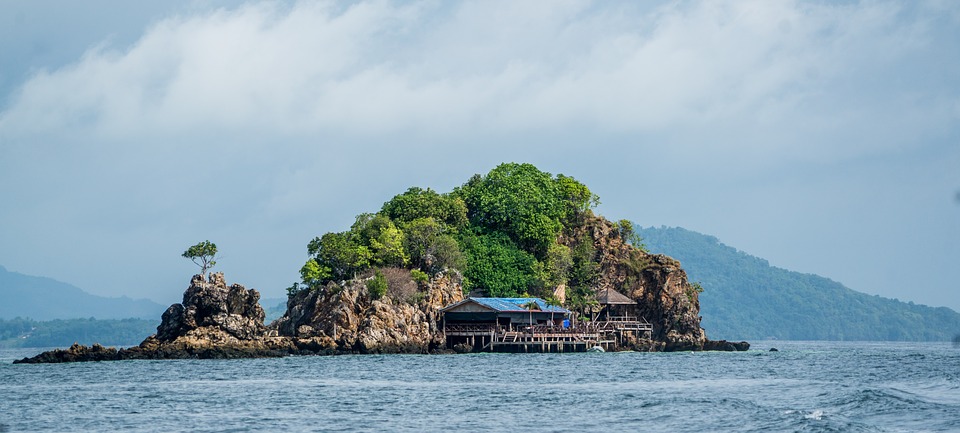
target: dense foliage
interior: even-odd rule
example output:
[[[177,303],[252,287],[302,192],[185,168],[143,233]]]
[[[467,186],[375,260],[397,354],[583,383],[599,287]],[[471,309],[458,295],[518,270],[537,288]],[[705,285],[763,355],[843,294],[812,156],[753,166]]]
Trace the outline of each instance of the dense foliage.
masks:
[[[571,177],[546,173],[529,164],[504,163],[484,175],[475,175],[449,194],[414,187],[386,202],[376,214],[360,214],[349,231],[327,233],[310,241],[307,248],[310,257],[301,269],[301,281],[290,288],[290,294],[307,289],[317,289],[332,281],[341,281],[356,277],[371,269],[404,268],[417,272],[410,275],[434,275],[446,269],[456,269],[463,274],[467,289],[491,296],[549,295],[556,286],[582,276],[584,264],[576,261],[570,248],[557,242],[565,229],[581,221],[600,200],[588,188]],[[371,294],[378,298],[383,291],[378,279]],[[632,226],[623,228],[632,235]]]
[[[133,346],[138,344],[146,337],[156,332],[157,322],[152,320],[134,319],[109,320],[81,319],[38,321],[21,318],[15,318],[8,320],[0,320],[0,347],[5,348],[28,347],[67,347],[75,343],[90,345],[97,343],[107,346]]]
[[[798,273],[770,266],[768,262],[720,243],[716,238],[679,228],[644,228],[639,231],[653,252],[667,254],[681,261],[691,281],[698,281],[705,290],[700,296],[703,327],[712,339],[760,339],[769,338],[799,340],[901,340],[914,341],[949,340],[960,333],[960,314],[948,308],[934,308],[856,292],[834,281],[815,275]]]

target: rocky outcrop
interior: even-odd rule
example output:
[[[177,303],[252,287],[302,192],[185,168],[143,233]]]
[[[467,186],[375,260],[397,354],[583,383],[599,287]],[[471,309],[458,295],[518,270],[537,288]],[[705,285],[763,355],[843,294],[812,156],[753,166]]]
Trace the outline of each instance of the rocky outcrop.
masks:
[[[125,349],[105,348],[97,344],[90,347],[74,344],[70,349],[45,352],[32,358],[26,358],[15,362],[23,363],[94,361],[130,359],[228,358],[240,358],[284,356],[296,350],[288,339],[277,337],[263,324],[264,313],[259,303],[259,292],[236,284],[228,287],[222,273],[212,273],[206,281],[201,275],[194,276],[184,294],[182,303],[171,305],[162,316],[162,322],[157,329],[157,334],[146,338],[139,346]]]
[[[440,311],[443,307],[463,299],[462,278],[455,270],[440,274],[420,285],[414,295],[406,297],[389,294],[375,300],[366,288],[367,277],[346,282],[329,284],[325,287],[301,291],[288,299],[287,313],[270,326],[282,336],[289,337],[300,350],[321,353],[429,353],[442,350],[445,342],[439,329]],[[397,269],[393,271],[401,276],[404,271],[409,279],[409,271]],[[398,280],[389,284],[402,284]]]
[[[162,343],[193,340],[200,344],[204,344],[201,340],[208,339],[215,344],[233,343],[245,340],[255,340],[265,336],[267,330],[263,323],[265,315],[259,303],[259,293],[255,290],[245,288],[237,283],[227,287],[223,273],[213,273],[206,282],[201,275],[194,276],[189,287],[184,293],[182,304],[172,304],[163,314],[161,324],[157,329],[156,339]]]
[[[749,343],[744,341],[738,342],[730,342],[726,340],[720,340],[716,341],[712,340],[708,340],[703,344],[702,350],[713,351],[745,351],[749,349],[750,345]]]
[[[99,344],[95,344],[89,347],[74,343],[71,347],[65,350],[61,349],[57,349],[42,353],[34,357],[14,361],[14,363],[59,363],[70,362],[93,361],[101,361],[116,360],[120,359],[118,349],[111,347],[105,347]]]
[[[635,350],[662,350],[667,351],[690,350],[723,350],[708,339],[704,330],[700,327],[699,304],[699,293],[689,281],[679,262],[667,256],[647,253],[626,243],[613,223],[601,217],[590,217],[560,240],[569,246],[585,241],[593,243],[600,269],[595,288],[599,290],[610,288],[626,295],[638,301],[639,315],[653,324],[653,334],[650,339],[628,342],[627,346]],[[738,350],[746,350],[750,344],[744,343],[734,347]]]

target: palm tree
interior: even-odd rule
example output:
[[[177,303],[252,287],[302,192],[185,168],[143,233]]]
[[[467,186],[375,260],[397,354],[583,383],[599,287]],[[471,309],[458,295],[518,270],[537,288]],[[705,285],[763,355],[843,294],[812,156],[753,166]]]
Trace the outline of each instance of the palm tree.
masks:
[[[531,299],[531,300],[521,305],[521,307],[527,309],[529,313],[529,322],[531,329],[531,334],[533,328],[532,315],[532,311],[536,310],[540,310],[539,304],[535,300]]]

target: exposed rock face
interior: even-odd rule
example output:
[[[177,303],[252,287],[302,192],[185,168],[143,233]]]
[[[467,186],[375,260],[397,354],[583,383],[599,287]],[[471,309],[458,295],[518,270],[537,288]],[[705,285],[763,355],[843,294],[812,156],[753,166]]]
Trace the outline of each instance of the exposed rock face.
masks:
[[[171,305],[163,314],[161,324],[157,329],[156,339],[162,342],[170,342],[185,338],[199,338],[203,335],[209,335],[221,343],[225,341],[253,340],[265,336],[266,328],[263,324],[265,314],[259,303],[259,293],[252,289],[246,289],[238,283],[227,287],[223,273],[213,273],[206,282],[201,275],[194,276],[189,287],[184,293],[182,304]]]
[[[421,287],[418,301],[395,299],[389,295],[378,299],[372,299],[365,285],[366,279],[357,279],[339,284],[331,284],[318,290],[304,290],[289,299],[286,314],[271,325],[282,336],[290,337],[300,350],[327,353],[429,353],[442,348],[444,344],[442,333],[438,330],[439,310],[445,306],[463,300],[462,279],[458,272],[452,271],[438,275]]]
[[[638,301],[641,316],[653,324],[654,330],[651,340],[633,342],[630,346],[635,349],[646,350],[716,350],[707,338],[700,324],[698,293],[688,281],[686,274],[679,262],[667,256],[648,254],[625,243],[612,223],[601,217],[589,218],[570,235],[561,240],[569,245],[586,240],[591,240],[599,258],[600,272],[596,290],[611,288]]]

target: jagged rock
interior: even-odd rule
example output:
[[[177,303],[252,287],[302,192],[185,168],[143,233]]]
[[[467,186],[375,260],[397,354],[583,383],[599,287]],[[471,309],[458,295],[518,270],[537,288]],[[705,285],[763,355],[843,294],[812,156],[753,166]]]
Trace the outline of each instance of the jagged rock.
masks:
[[[239,340],[249,340],[264,336],[267,328],[262,324],[265,315],[259,303],[259,293],[254,289],[249,290],[238,284],[227,287],[223,273],[212,273],[205,282],[202,275],[195,275],[184,294],[182,304],[171,305],[162,316],[162,324],[158,326],[157,339],[163,342],[169,342],[185,336],[198,329],[205,328],[217,329],[227,333]],[[193,339],[198,335],[194,332]]]
[[[613,223],[601,217],[590,217],[561,239],[561,243],[571,247],[582,241],[592,241],[600,267],[595,289],[602,290],[610,288],[638,301],[639,314],[654,325],[652,340],[663,343],[659,350],[701,350],[707,338],[700,326],[698,293],[693,289],[678,261],[666,256],[646,253],[629,245],[619,236]]]
[[[302,350],[323,351],[334,351],[338,353],[428,353],[444,346],[443,336],[437,326],[440,317],[439,312],[444,306],[463,300],[462,278],[455,270],[436,275],[420,289],[420,300],[415,304],[403,299],[394,299],[389,295],[379,299],[371,299],[363,278],[312,290],[304,290],[289,298],[287,313],[271,325],[280,335],[293,338],[295,345]]]

